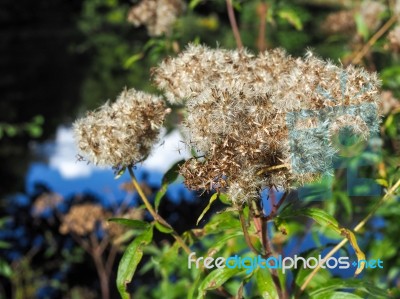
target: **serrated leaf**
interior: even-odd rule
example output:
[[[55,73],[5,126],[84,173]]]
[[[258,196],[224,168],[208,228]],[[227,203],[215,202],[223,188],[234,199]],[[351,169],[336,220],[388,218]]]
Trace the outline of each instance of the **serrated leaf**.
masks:
[[[134,229],[148,229],[150,226],[150,224],[144,221],[131,219],[121,218],[109,218],[108,221],[117,223]]]
[[[128,246],[125,251],[121,259],[118,267],[117,280],[117,287],[122,299],[130,299],[130,295],[126,290],[126,285],[131,281],[136,270],[137,266],[141,260],[143,255],[143,247],[150,243],[152,239],[153,235],[153,231],[151,225],[148,230],[144,231],[141,235],[137,236]]]
[[[277,294],[275,286],[270,273],[267,269],[263,269],[259,268],[256,271],[255,278],[256,276],[256,282],[259,293],[264,299],[273,299],[278,298],[278,294]]]
[[[206,213],[210,208],[212,204],[218,197],[218,193],[214,193],[211,197],[208,204],[205,208],[200,215],[197,220],[196,224],[197,226]]]
[[[226,268],[218,268],[214,270],[206,276],[204,280],[200,283],[198,290],[198,299],[203,298],[204,298],[205,295],[207,290],[211,290],[216,289],[225,283],[226,281],[234,276],[239,273],[244,272],[243,268],[242,270],[237,267],[233,268],[224,267]]]

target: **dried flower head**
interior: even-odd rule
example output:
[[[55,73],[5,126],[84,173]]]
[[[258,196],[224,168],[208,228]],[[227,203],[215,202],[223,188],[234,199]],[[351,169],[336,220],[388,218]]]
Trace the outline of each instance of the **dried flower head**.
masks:
[[[63,201],[63,197],[59,194],[50,192],[51,193],[44,193],[39,196],[35,201],[33,205],[32,212],[33,216],[39,216],[46,212],[54,209]]]
[[[104,227],[104,221],[111,216],[101,205],[89,203],[84,203],[86,204],[81,204],[72,206],[68,214],[63,217],[61,226],[60,227],[60,232],[63,234],[72,233],[80,236],[84,236],[89,234],[94,231],[99,226]]]
[[[322,25],[322,30],[329,34],[351,34],[355,32],[356,26],[354,15],[354,10],[342,10],[337,12],[331,13],[327,16]]]
[[[165,34],[170,34],[172,27],[176,20],[178,16],[182,13],[185,8],[185,3],[180,0],[142,0],[139,4],[131,8],[128,15],[128,21],[135,25],[137,27],[141,25],[146,25],[147,29],[150,36],[159,36]]]
[[[156,141],[164,119],[170,109],[166,109],[161,97],[154,96],[146,93],[130,89],[122,92],[115,102],[111,104],[107,103],[94,112],[89,112],[86,117],[78,120],[74,124],[75,138],[80,152],[92,162],[97,165],[111,165],[115,167],[129,166],[144,160],[148,155],[152,146]]]
[[[362,2],[359,13],[362,19],[366,26],[370,31],[374,31],[377,30],[381,23],[381,17],[382,13],[386,11],[386,6],[380,2],[376,1],[368,0]]]
[[[387,91],[382,91],[381,94],[380,112],[384,115],[388,115],[389,114],[395,110],[400,109],[400,101],[396,98],[394,96],[392,92],[393,91],[389,91],[385,90]]]
[[[396,53],[400,53],[400,25],[397,25],[395,28],[390,31],[387,38],[388,38],[389,44],[389,48],[392,52]]]
[[[355,127],[354,134],[361,133],[365,139],[370,135],[364,131],[366,126],[371,131],[378,131],[378,119],[376,113],[379,82],[377,76],[351,66],[344,69],[315,57],[310,53],[303,59],[294,59],[281,50],[266,52],[254,57],[246,53],[243,57],[236,60],[234,69],[243,71],[236,74],[232,70],[232,58],[219,61],[218,67],[213,67],[205,57],[240,57],[240,52],[191,46],[175,60],[169,60],[157,70],[156,81],[163,87],[171,92],[170,97],[187,98],[188,115],[184,124],[190,145],[202,153],[203,158],[194,158],[186,162],[180,170],[188,187],[192,189],[221,189],[228,188],[228,192],[236,203],[240,203],[244,198],[244,194],[255,196],[263,187],[289,187],[294,183],[303,184],[319,177],[321,173],[329,170],[331,161],[336,151],[331,145],[331,136],[337,133],[341,127],[351,125]],[[186,59],[194,53],[201,53],[204,57],[196,58],[204,62]],[[167,72],[170,79],[166,80]]]
[[[255,89],[265,90],[265,86],[279,77],[281,73],[287,71],[294,62],[294,59],[286,58],[287,65],[281,65],[282,57],[286,57],[285,51],[278,49],[255,56],[245,49],[242,50],[212,49],[205,46],[189,44],[184,52],[180,53],[177,58],[166,58],[157,68],[153,69],[153,78],[158,88],[164,91],[169,102],[173,104],[179,104],[190,98],[196,97],[211,85],[218,86],[234,86],[236,83],[248,85]]]

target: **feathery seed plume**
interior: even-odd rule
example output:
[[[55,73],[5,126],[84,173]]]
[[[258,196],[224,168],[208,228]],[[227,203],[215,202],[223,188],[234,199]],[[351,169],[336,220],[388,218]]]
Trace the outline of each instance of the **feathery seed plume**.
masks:
[[[163,103],[162,98],[132,89],[122,92],[114,103],[111,104],[107,103],[94,112],[89,112],[85,118],[79,119],[74,123],[74,132],[79,151],[92,162],[97,165],[110,165],[116,167],[120,167],[129,166],[142,161],[147,157],[153,145],[156,141],[165,117],[169,111]]]

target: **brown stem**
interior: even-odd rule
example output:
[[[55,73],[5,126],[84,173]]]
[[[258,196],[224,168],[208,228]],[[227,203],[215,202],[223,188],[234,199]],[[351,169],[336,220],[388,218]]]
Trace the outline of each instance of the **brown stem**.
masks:
[[[367,54],[369,50],[385,32],[397,21],[397,15],[394,15],[379,29],[363,47],[359,52],[358,51],[350,63],[355,64],[356,64],[360,62],[363,57]]]
[[[105,269],[109,276],[111,276],[112,268],[113,265],[116,257],[117,251],[118,251],[116,246],[115,245],[111,245],[111,248],[108,256],[106,262]]]
[[[257,9],[257,13],[260,20],[258,35],[257,43],[257,47],[260,52],[265,51],[266,47],[265,32],[266,34],[266,15],[268,7],[266,3],[260,3]]]
[[[110,298],[109,287],[109,276],[106,270],[102,256],[101,252],[96,248],[93,248],[92,255],[99,278],[101,286],[100,287],[101,289],[102,299],[108,299]]]
[[[400,178],[388,191],[376,204],[367,216],[354,227],[353,232],[357,232],[363,228],[367,222],[376,212],[397,190],[400,186]],[[332,256],[346,244],[349,239],[345,238],[331,250],[313,270],[309,275],[301,287],[297,295],[297,297],[303,292],[312,279],[317,273],[320,269],[322,264],[323,264]]]
[[[172,235],[175,239],[180,245],[187,254],[190,254],[191,252],[190,248],[188,247],[184,241],[179,235],[165,219],[155,211],[143,191],[141,187],[137,181],[133,171],[132,167],[128,167],[128,170],[133,184],[135,189],[138,193],[145,205],[148,210],[155,220],[172,231]]]
[[[228,15],[231,26],[234,36],[236,43],[238,48],[242,50],[243,46],[239,30],[236,20],[233,7],[232,4],[232,0],[226,0]]]

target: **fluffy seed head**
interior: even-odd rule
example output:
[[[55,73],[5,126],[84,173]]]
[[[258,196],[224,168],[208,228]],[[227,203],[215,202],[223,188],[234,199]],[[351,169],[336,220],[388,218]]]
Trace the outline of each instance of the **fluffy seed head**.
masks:
[[[379,101],[378,92],[379,82],[377,76],[351,66],[345,69],[320,59],[309,53],[303,58],[294,59],[281,50],[262,53],[255,57],[249,54],[244,55],[245,59],[237,59],[235,69],[240,69],[243,73],[236,74],[231,71],[232,59],[222,60],[218,67],[212,67],[203,56],[204,63],[200,63],[193,59],[186,59],[194,53],[214,53],[209,57],[237,57],[238,52],[219,49],[211,50],[204,47],[191,46],[177,58],[166,62],[167,71],[162,75],[162,66],[156,71],[159,84],[170,92],[170,96],[174,99],[187,98],[188,115],[184,124],[190,145],[203,154],[201,158],[194,158],[186,162],[180,170],[188,187],[192,189],[227,189],[235,201],[243,201],[243,194],[254,194],[265,187],[281,187],[288,188],[294,184],[302,184],[319,178],[321,173],[329,171],[336,149],[332,147],[331,137],[339,132],[341,128],[351,125],[355,134],[359,134],[366,139],[369,135],[365,128],[372,132],[377,132],[378,126],[377,105]],[[168,81],[164,77],[166,73],[170,73]],[[182,80],[186,80],[182,86]]]
[[[164,34],[170,34],[172,27],[176,20],[178,15],[182,13],[185,8],[185,3],[180,0],[142,0],[138,5],[132,7],[128,15],[128,21],[135,25],[137,27],[141,25],[145,25],[150,36],[160,36]]]
[[[97,165],[110,165],[116,167],[120,167],[129,166],[144,160],[148,155],[152,146],[156,141],[164,119],[169,110],[165,106],[161,98],[150,94],[130,89],[122,92],[115,102],[111,104],[107,103],[94,112],[89,112],[85,118],[79,119],[74,123],[74,129],[75,137],[80,153],[90,161]]]

